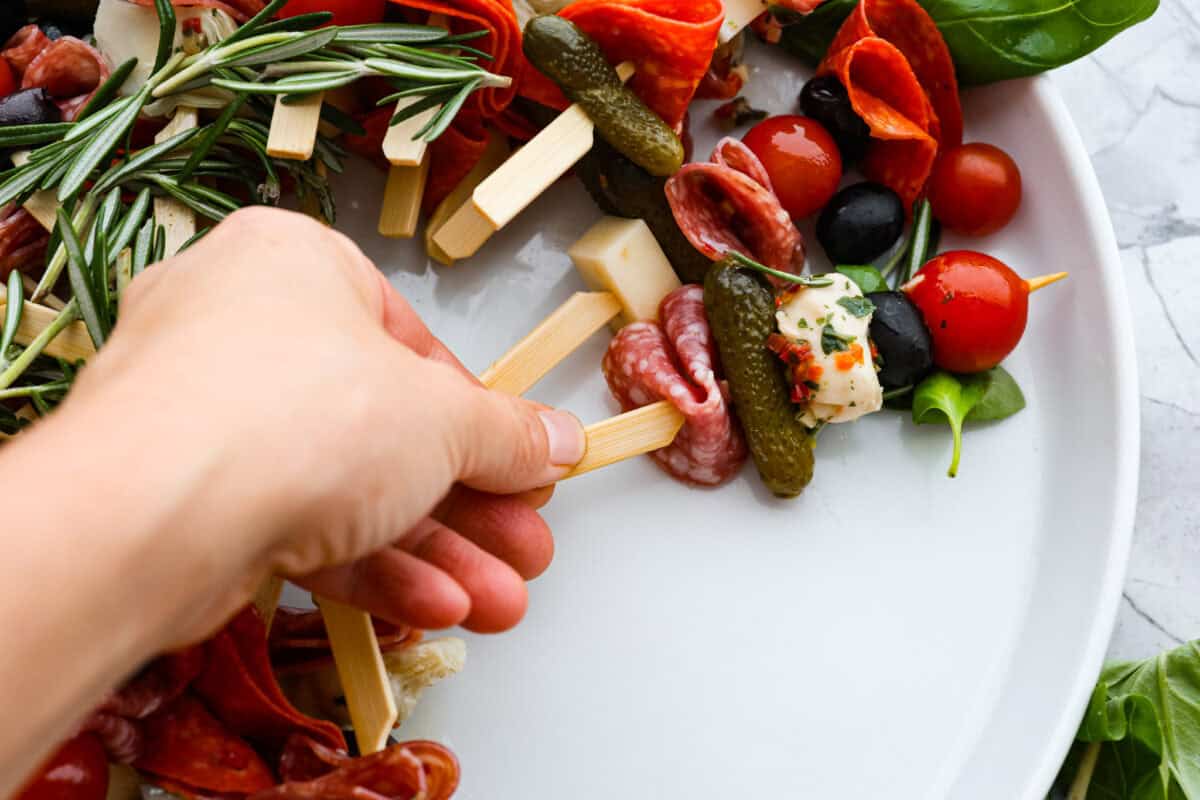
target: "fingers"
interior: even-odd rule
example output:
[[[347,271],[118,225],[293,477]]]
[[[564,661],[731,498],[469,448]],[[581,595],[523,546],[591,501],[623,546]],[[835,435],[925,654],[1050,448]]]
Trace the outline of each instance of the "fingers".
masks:
[[[585,456],[586,442],[583,427],[573,415],[479,388],[454,393],[452,414],[448,417],[449,425],[444,434],[447,438],[457,479],[466,486],[496,494],[515,494],[553,484],[564,477]]]
[[[319,595],[357,607],[390,622],[426,629],[445,629],[463,622],[471,612],[472,599],[459,581],[436,566],[412,554],[396,548],[388,548],[377,552],[353,564],[327,569],[297,581],[301,585]]]
[[[525,580],[531,580],[539,576],[549,567],[554,555],[554,541],[550,529],[527,498],[517,496],[501,497],[458,487],[442,505],[435,515],[439,520],[492,555],[509,565]]]
[[[513,568],[445,525],[436,524],[420,526],[405,537],[398,546],[442,570],[458,582],[471,599],[471,612],[461,624],[466,629],[481,633],[498,633],[514,627],[524,615],[529,600],[524,580]]]

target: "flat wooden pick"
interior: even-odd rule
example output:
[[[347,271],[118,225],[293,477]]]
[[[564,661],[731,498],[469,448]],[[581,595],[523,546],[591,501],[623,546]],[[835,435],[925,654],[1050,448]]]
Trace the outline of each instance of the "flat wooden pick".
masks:
[[[337,670],[345,695],[360,752],[365,755],[378,752],[385,748],[398,719],[398,712],[389,678],[369,613],[320,597],[317,602],[324,619]]]

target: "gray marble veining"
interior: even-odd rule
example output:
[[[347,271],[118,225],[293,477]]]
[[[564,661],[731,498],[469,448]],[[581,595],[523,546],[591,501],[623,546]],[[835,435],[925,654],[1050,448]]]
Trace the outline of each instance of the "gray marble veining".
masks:
[[[1186,640],[1200,638],[1200,0],[1164,0],[1154,18],[1114,40],[1097,53],[1054,74],[1094,162],[1113,219],[1129,289],[1139,356],[1142,429],[1141,483],[1133,551],[1123,604],[1109,652],[1113,658],[1142,658]]]

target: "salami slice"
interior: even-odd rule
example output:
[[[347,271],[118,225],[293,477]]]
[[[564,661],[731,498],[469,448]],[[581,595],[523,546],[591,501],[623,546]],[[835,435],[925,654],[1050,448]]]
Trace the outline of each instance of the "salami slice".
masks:
[[[0,56],[6,59],[19,76],[22,76],[29,65],[51,42],[38,25],[30,24],[19,29],[6,43],[0,52]]]
[[[962,115],[954,69],[947,46],[929,15],[913,0],[863,0],[842,26],[817,72],[835,74],[847,89],[853,107],[870,128],[873,140],[862,166],[867,177],[893,188],[910,209],[923,192],[939,148],[961,144],[963,128]]]
[[[294,708],[284,695],[275,678],[268,656],[265,627],[252,607],[244,610],[207,644],[208,662],[193,684],[192,690],[229,729],[270,753],[278,754],[292,735],[303,734],[333,749],[345,751],[346,744],[339,728],[332,723],[308,717]]]
[[[334,752],[313,741],[298,737],[289,742],[280,763],[280,773],[286,782],[252,796],[251,800],[409,800],[446,800],[454,793],[459,781],[459,765],[453,754],[436,743],[420,741],[393,745],[376,754],[355,758]]]
[[[323,619],[319,611],[282,607],[277,610],[270,632],[269,643],[271,663],[274,672],[280,676],[306,672],[324,667],[332,662],[332,654]],[[410,646],[420,641],[423,635],[421,631],[405,626],[399,626],[373,618],[373,624],[381,651],[386,653]]]
[[[113,693],[100,707],[99,711],[134,720],[143,719],[167,706],[183,693],[203,670],[207,661],[206,649],[202,644],[157,659],[148,665],[118,691]]]
[[[143,750],[133,764],[137,769],[178,782],[197,790],[224,793],[252,794],[275,786],[275,778],[268,766],[252,748],[219,721],[194,697],[186,693],[169,706],[145,719]]]
[[[614,338],[604,358],[603,369],[608,385],[625,412],[662,400],[669,401],[683,413],[686,422],[672,444],[651,454],[663,469],[682,481],[704,486],[717,486],[737,474],[747,457],[746,444],[728,401],[727,389],[718,380],[716,347],[703,306],[703,288],[688,284],[665,297],[660,308],[661,323],[641,322],[624,327]]]
[[[58,104],[66,121],[73,121],[95,91],[110,76],[110,69],[106,59],[99,51],[81,40],[68,36],[64,36],[52,42],[35,57],[24,72],[21,89],[43,88]]]
[[[717,35],[724,16],[723,5],[719,0],[578,0],[562,10],[560,15],[571,20],[596,41],[611,63],[633,62],[637,70],[629,85],[651,109],[678,130],[701,81],[708,70],[717,46]],[[535,70],[531,69],[521,88],[522,95],[552,107],[565,108],[566,100],[554,84]]]
[[[22,208],[10,204],[0,208],[0,276],[7,278],[8,273],[15,268],[20,269],[39,262],[38,255],[44,255],[50,236],[31,214]]]
[[[133,721],[111,713],[95,712],[83,724],[81,731],[95,733],[103,745],[109,760],[119,764],[131,764],[143,753],[143,737],[140,727]]]
[[[798,272],[803,268],[805,256],[803,238],[776,196],[765,168],[755,154],[739,140],[727,138],[718,143],[710,163],[687,164],[665,184],[667,197],[678,225],[693,246],[715,261],[732,251],[740,253],[778,270]]]
[[[193,7],[212,8],[225,12],[239,22],[245,22],[262,10],[265,6],[264,0],[171,0],[172,5],[176,7]],[[139,5],[153,7],[155,0],[129,0]]]

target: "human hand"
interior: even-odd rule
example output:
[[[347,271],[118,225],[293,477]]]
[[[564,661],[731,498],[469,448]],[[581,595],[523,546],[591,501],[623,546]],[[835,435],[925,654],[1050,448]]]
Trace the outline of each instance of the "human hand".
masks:
[[[551,534],[536,510],[549,498],[548,487],[584,456],[583,430],[572,416],[485,390],[459,364],[351,241],[299,215],[262,208],[236,213],[192,249],[138,277],[122,298],[119,323],[111,340],[84,372],[60,414],[126,430],[122,443],[156,476],[156,511],[191,570],[192,590],[169,629],[168,647],[203,637],[250,597],[258,581],[274,570],[323,595],[417,627],[438,628],[460,623],[479,631],[502,631],[518,622],[527,605],[524,581],[544,571],[553,553]]]

